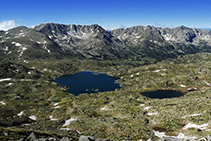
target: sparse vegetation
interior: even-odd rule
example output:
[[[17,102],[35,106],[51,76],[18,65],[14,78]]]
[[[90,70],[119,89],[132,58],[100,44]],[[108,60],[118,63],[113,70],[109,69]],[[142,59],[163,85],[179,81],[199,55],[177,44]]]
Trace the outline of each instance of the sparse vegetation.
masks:
[[[2,139],[11,138],[14,136],[6,136],[2,133],[6,131],[16,133],[23,132],[28,134],[21,136],[17,135],[16,139],[29,135],[27,131],[35,131],[41,135],[44,131],[46,136],[52,136],[52,132],[58,139],[62,136],[68,135],[74,139],[78,139],[81,134],[86,135],[91,135],[97,138],[117,140],[130,139],[128,140],[148,139],[157,140],[154,131],[165,132],[166,135],[177,136],[180,132],[188,136],[195,136],[199,138],[211,133],[210,118],[211,113],[210,94],[211,75],[210,71],[211,57],[210,53],[198,53],[200,54],[182,56],[175,59],[168,59],[154,63],[147,61],[141,61],[121,60],[115,61],[79,60],[75,59],[69,60],[27,60],[27,63],[21,60],[0,63],[0,79],[11,78],[11,79],[0,82],[0,120],[1,130],[0,134]],[[75,96],[67,92],[58,84],[54,83],[54,79],[59,76],[66,74],[72,74],[83,70],[88,70],[106,73],[112,76],[117,77],[122,89],[109,92],[102,92],[90,94],[82,94]],[[140,92],[158,90],[156,89],[167,90],[179,90],[186,93],[183,97],[164,99],[151,99],[140,94]],[[208,123],[209,125],[202,129],[191,128],[182,129],[189,123],[200,125]],[[65,121],[72,118],[76,119],[68,125],[63,127]],[[70,131],[61,130],[61,128],[70,128]],[[37,120],[34,120],[29,116],[35,116]],[[5,129],[12,126],[12,129]],[[57,120],[51,120],[53,118]]]

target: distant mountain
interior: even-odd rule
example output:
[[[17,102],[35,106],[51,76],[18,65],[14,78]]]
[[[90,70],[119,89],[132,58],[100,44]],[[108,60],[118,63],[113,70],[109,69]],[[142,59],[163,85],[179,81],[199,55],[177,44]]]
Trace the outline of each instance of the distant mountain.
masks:
[[[127,48],[124,48],[124,44],[117,38],[113,36],[108,32],[100,26],[95,24],[93,25],[66,25],[58,24],[49,23],[45,24],[42,24],[35,27],[34,29],[44,34],[50,38],[50,39],[56,43],[61,46],[63,51],[69,53],[86,58],[103,59],[112,59],[123,58],[127,58],[128,56]]]
[[[130,52],[134,52],[137,56],[154,58],[161,59],[169,57],[176,57],[179,55],[191,54],[199,52],[210,52],[211,50],[211,31],[206,30],[194,29],[183,26],[181,26],[174,28],[159,28],[151,26],[134,26],[134,27],[123,29],[118,29],[111,31],[111,34],[119,39],[123,42],[125,46],[129,48]]]
[[[0,60],[17,59],[34,59],[38,58],[47,59],[52,58],[59,59],[73,57],[78,57],[96,59],[126,59],[130,58],[139,60],[145,58],[163,59],[170,57],[176,57],[179,55],[192,54],[200,52],[211,52],[211,30],[206,30],[198,29],[181,26],[173,28],[162,28],[151,26],[135,26],[128,28],[123,28],[107,31],[100,26],[95,24],[93,25],[67,25],[51,23],[45,23],[36,26],[33,28],[29,28],[22,26],[6,31],[0,31]]]
[[[0,59],[18,59],[23,58],[27,59],[34,58],[62,58],[61,56],[62,52],[62,48],[50,39],[44,34],[35,30],[27,28],[27,27],[22,26],[7,31],[5,32],[0,32]]]
[[[200,28],[198,29],[207,30],[211,30],[211,28]]]

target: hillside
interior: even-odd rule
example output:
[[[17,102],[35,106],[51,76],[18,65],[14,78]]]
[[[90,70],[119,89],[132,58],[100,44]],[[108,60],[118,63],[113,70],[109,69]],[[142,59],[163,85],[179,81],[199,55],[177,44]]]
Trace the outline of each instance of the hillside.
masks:
[[[0,108],[1,112],[0,125],[1,125],[0,134],[2,139],[14,139],[27,138],[32,131],[42,137],[48,138],[53,136],[58,139],[65,137],[71,138],[71,140],[78,140],[81,135],[90,135],[96,138],[118,140],[137,140],[141,139],[145,140],[149,139],[156,140],[160,138],[177,140],[182,139],[200,139],[211,134],[210,117],[210,94],[211,78],[210,74],[211,58],[211,53],[199,53],[197,54],[180,56],[174,59],[167,59],[151,64],[145,64],[144,62],[134,61],[126,65],[123,61],[75,60],[31,60],[26,63],[21,60],[17,60],[10,62],[4,62],[0,64],[0,94]],[[118,78],[117,82],[124,88],[109,92],[102,92],[90,94],[81,94],[77,96],[67,93],[65,88],[62,88],[57,84],[52,81],[57,77],[66,74],[73,74],[83,70],[91,70],[95,72],[102,72]],[[184,92],[184,96],[179,97],[159,99],[151,98],[141,95],[142,92],[151,91],[155,90],[172,90]],[[6,132],[9,136],[4,136]]]

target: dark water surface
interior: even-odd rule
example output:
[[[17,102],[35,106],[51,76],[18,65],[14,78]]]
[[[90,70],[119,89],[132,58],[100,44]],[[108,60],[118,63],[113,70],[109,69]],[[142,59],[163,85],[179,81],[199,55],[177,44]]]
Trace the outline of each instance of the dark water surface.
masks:
[[[119,84],[115,83],[116,78],[110,76],[106,74],[93,72],[89,71],[84,71],[71,75],[65,75],[55,79],[55,82],[58,83],[63,86],[68,86],[69,88],[67,91],[72,94],[77,95],[81,93],[92,93],[108,91],[113,91],[117,88],[121,88]]]
[[[157,91],[145,92],[140,93],[144,96],[151,98],[155,98],[160,99],[169,98],[180,97],[184,95],[185,94],[180,91],[172,90],[155,90]]]

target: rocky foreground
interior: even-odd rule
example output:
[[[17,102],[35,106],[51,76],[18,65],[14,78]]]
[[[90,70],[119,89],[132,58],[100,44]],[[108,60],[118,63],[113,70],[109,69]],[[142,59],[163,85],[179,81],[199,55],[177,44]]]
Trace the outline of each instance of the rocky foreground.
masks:
[[[211,72],[211,53],[198,53],[200,54],[181,56],[175,59],[167,59],[159,62],[131,61],[125,60],[111,61],[81,60],[29,60],[5,61],[0,63],[0,140],[24,140],[28,139],[61,140],[134,140],[209,140],[211,133],[210,119],[211,113],[211,106],[210,102],[211,96]],[[116,81],[121,85],[122,89],[117,89],[111,92],[101,92],[89,94],[82,94],[75,96],[66,92],[66,88],[62,88],[58,84],[54,83],[54,79],[59,76],[66,74],[72,74],[84,70],[89,70],[97,72],[102,72],[120,78]],[[142,92],[158,90],[178,90],[186,94],[181,97],[158,99],[149,98],[141,95]]]

